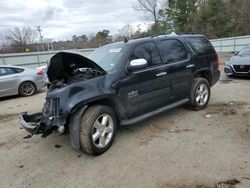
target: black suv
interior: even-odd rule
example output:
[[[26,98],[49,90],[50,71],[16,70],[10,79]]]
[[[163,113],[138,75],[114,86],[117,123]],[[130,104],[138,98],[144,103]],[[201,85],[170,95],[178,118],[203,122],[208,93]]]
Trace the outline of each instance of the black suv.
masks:
[[[31,134],[41,134],[44,138],[55,130],[61,133],[70,133],[70,141],[73,148],[82,150],[88,153],[97,155],[106,151],[112,145],[118,125],[124,125],[133,124],[159,113],[184,104],[195,110],[200,110],[205,108],[209,102],[210,94],[210,87],[214,85],[218,80],[220,76],[218,57],[212,45],[203,35],[193,34],[183,34],[181,35],[163,35],[132,40],[110,44],[97,49],[87,58],[78,53],[66,52],[60,52],[54,55],[51,59],[48,67],[47,74],[50,84],[43,109],[41,113],[29,115],[24,112],[19,118],[20,124]]]

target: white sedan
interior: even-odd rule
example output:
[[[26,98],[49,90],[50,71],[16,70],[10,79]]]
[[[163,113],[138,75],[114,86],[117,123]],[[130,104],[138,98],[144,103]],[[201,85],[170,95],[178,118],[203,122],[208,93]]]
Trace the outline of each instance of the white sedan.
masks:
[[[27,96],[31,96],[32,95],[37,91],[41,89],[46,85],[45,80],[45,74],[44,70],[35,70],[27,68],[16,66],[4,65],[0,65],[0,97],[15,95]]]

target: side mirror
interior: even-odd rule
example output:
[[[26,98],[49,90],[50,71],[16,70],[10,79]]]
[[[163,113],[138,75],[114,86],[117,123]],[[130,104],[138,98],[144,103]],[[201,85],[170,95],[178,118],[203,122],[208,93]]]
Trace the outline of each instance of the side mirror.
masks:
[[[140,58],[141,59],[137,59],[130,61],[128,65],[127,64],[127,69],[129,72],[140,69],[146,68],[148,65],[148,63],[146,59]]]
[[[237,52],[234,52],[234,55],[238,55],[239,52],[235,51]]]

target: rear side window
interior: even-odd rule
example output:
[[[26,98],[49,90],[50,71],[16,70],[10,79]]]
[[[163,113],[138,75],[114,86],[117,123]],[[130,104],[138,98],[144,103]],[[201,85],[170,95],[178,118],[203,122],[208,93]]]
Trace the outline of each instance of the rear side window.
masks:
[[[185,47],[179,40],[175,39],[167,39],[169,40],[164,40],[160,42],[160,52],[164,63],[170,63],[179,61],[184,60],[187,58],[187,51]]]
[[[158,51],[155,44],[152,42],[148,42],[141,44],[136,47],[135,48],[130,57],[130,61],[134,59],[144,58],[145,59],[148,61],[150,67],[151,66],[156,65],[161,63],[161,59]]]
[[[193,50],[194,50],[195,54],[199,55],[210,54],[215,52],[213,47],[212,45],[206,38],[202,37],[190,37],[186,38],[187,41],[190,45]]]
[[[6,67],[0,67],[0,76],[4,76],[12,74],[15,74],[14,70],[12,68]]]
[[[12,68],[12,70],[16,73],[20,73],[24,71],[24,69],[18,68]]]

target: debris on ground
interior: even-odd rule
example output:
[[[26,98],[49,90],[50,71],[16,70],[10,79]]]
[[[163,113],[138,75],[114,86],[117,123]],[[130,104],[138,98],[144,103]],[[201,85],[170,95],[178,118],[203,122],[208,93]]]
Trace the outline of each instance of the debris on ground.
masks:
[[[29,134],[29,135],[23,137],[23,139],[27,139],[32,137],[33,136]]]
[[[240,183],[240,181],[235,178],[234,179],[223,181],[216,183],[216,188],[220,188],[225,186],[225,185],[229,186],[233,188],[232,186],[233,186]]]
[[[172,129],[170,130],[169,131],[169,132],[174,133],[186,132],[193,131],[197,131],[193,129]]]
[[[211,116],[212,115],[208,114],[204,116],[207,118],[210,118]]]
[[[57,144],[53,146],[56,148],[61,148],[62,146]]]
[[[23,168],[24,166],[23,165],[19,165],[19,168]]]

